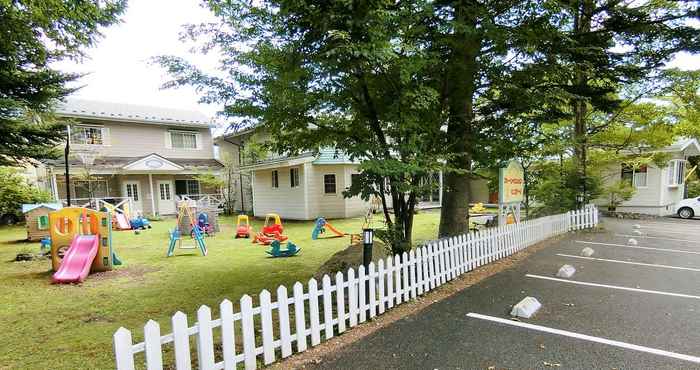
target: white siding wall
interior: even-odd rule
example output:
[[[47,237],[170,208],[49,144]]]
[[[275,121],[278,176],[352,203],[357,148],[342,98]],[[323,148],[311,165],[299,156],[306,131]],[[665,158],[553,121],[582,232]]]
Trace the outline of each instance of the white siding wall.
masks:
[[[263,217],[268,213],[278,213],[282,218],[291,219],[307,219],[305,211],[304,182],[304,166],[298,166],[299,170],[300,183],[299,187],[291,188],[290,179],[290,167],[285,167],[277,168],[279,175],[279,188],[272,188],[272,170],[259,170],[255,171],[254,182],[254,214],[258,217]]]
[[[345,199],[345,217],[349,218],[354,217],[364,216],[371,203],[365,201],[358,196],[354,197]],[[351,175],[359,173],[357,170],[357,165],[345,165],[345,179],[346,187],[349,187],[351,184]]]
[[[341,192],[346,188],[345,171],[345,165],[312,165],[309,180],[309,187],[308,191],[309,197],[309,219],[314,219],[318,217],[331,218],[345,218],[345,201]],[[324,174],[335,174],[336,178],[336,194],[324,194]]]
[[[208,128],[185,128],[169,127],[157,125],[102,122],[98,123],[86,122],[84,123],[108,128],[105,132],[107,136],[104,141],[106,145],[100,146],[83,146],[74,144],[72,148],[89,147],[97,148],[102,156],[125,157],[137,157],[155,153],[167,158],[213,158],[213,145],[211,133]],[[184,131],[195,131],[200,134],[200,148],[196,150],[174,149],[166,147],[166,135],[170,129]]]

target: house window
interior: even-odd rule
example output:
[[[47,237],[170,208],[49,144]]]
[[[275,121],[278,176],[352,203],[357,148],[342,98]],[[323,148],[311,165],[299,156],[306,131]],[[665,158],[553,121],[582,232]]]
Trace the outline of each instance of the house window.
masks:
[[[103,145],[103,134],[102,127],[96,126],[75,125],[71,127],[70,143],[74,144],[91,145]]]
[[[187,179],[189,180],[175,180],[175,191],[176,195],[196,195],[200,194],[200,184],[198,180]]]
[[[273,170],[272,172],[271,170],[271,184],[272,188],[279,188],[279,175],[277,170]]]
[[[351,186],[355,184],[359,184],[360,182],[360,174],[351,174]]]
[[[293,188],[298,187],[300,183],[299,178],[299,168],[291,168],[290,171],[290,184],[291,188]]]
[[[127,197],[132,198],[134,202],[135,201],[139,201],[139,199],[138,184],[134,183],[127,183],[126,185],[126,189]]]
[[[668,171],[668,186],[678,186],[684,184],[685,168],[685,160],[673,160],[669,162]]]
[[[623,164],[622,167],[621,177],[622,181],[627,183],[637,188],[642,188],[647,187],[648,173],[648,169],[646,165],[642,165],[637,168],[635,168],[629,165]]]
[[[171,144],[172,148],[177,149],[197,149],[197,132],[179,131],[170,131]]]
[[[335,174],[325,174],[324,177],[324,193],[327,194],[335,194],[336,192],[336,178]]]
[[[109,196],[108,184],[106,180],[100,179],[92,179],[90,180],[73,180],[74,189],[76,198],[100,198]]]

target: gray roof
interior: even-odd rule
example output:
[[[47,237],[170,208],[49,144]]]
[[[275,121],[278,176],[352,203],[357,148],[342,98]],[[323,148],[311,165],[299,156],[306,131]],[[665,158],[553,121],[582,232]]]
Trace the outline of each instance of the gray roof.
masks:
[[[51,210],[58,210],[62,208],[62,204],[60,203],[39,203],[37,204],[23,204],[22,207],[22,213],[26,213],[31,211],[42,207],[47,208]]]
[[[209,168],[222,168],[224,167],[222,163],[215,159],[180,158],[170,158],[162,157],[165,159],[183,167],[186,169]],[[129,164],[149,156],[150,155],[139,157],[99,157],[94,160],[93,167],[97,169],[119,169]],[[61,167],[65,165],[64,158],[47,161],[47,164],[57,167]],[[69,157],[69,165],[72,166],[82,167],[84,165],[79,158]]]
[[[101,120],[117,121],[192,127],[213,127],[212,120],[200,112],[187,110],[159,107],[107,102],[98,101],[74,98],[69,98],[64,102],[59,104],[56,108],[56,114],[63,117],[82,118]]]

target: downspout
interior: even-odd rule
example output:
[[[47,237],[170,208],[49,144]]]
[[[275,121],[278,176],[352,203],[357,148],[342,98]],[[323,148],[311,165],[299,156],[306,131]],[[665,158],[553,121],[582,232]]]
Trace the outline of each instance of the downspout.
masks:
[[[238,147],[238,153],[239,179],[240,191],[241,209],[241,213],[245,213],[244,203],[243,188],[243,175],[240,169],[240,168],[242,164],[242,159],[241,152],[243,148],[243,145],[238,144],[228,140],[224,136],[223,140],[229,143]]]

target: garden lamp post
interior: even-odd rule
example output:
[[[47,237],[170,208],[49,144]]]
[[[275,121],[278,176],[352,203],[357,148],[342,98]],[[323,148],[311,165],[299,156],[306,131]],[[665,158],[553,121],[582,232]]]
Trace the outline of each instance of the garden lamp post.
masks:
[[[363,231],[363,265],[367,270],[372,259],[373,237],[373,229],[369,228],[365,228]]]

